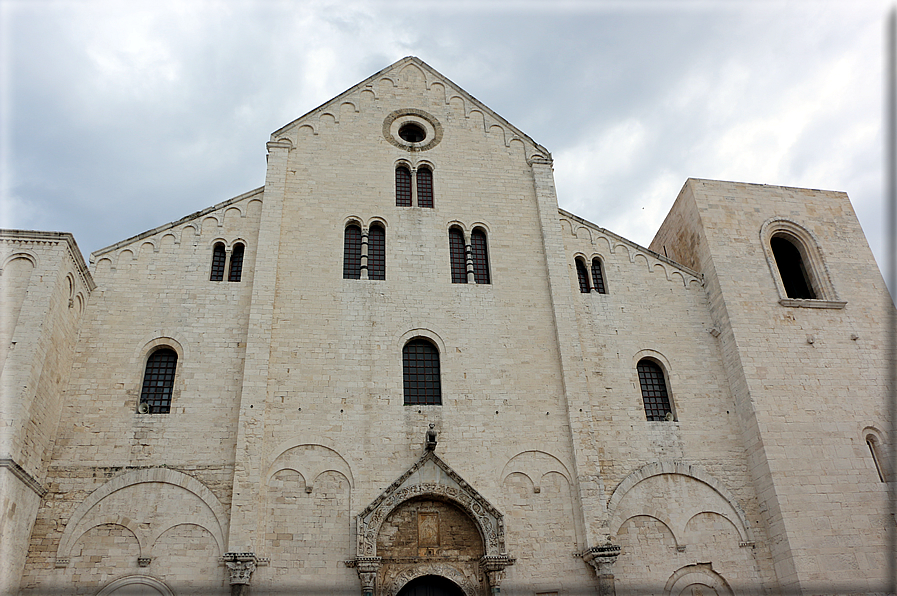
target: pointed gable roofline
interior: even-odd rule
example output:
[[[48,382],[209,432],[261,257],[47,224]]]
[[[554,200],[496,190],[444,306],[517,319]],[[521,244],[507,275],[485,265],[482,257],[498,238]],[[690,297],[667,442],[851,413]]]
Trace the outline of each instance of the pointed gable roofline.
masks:
[[[510,131],[521,140],[528,143],[546,158],[551,159],[550,152],[544,147],[537,143],[530,137],[448,78],[420,59],[415,56],[407,56],[388,66],[301,116],[271,133],[271,140],[276,140],[289,130],[303,123],[305,120],[328,111],[328,107],[345,99],[367,88],[383,78],[387,78],[394,82],[393,77],[386,76],[393,72],[397,73],[402,71],[406,66],[413,65],[419,68],[425,75],[427,91],[431,88],[432,83],[438,81],[453,90],[453,94],[461,97],[466,102],[485,114]],[[468,109],[467,114],[472,110]]]

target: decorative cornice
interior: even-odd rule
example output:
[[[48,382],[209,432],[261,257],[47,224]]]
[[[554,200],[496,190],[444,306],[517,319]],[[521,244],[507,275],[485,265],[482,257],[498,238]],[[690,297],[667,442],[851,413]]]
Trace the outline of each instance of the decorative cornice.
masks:
[[[42,499],[47,494],[48,489],[43,486],[21,466],[10,457],[0,458],[0,468],[6,468]]]

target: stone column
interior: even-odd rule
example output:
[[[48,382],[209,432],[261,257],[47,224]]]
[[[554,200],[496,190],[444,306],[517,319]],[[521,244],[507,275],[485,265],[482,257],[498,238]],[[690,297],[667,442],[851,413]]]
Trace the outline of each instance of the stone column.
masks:
[[[500,594],[500,587],[505,575],[505,568],[513,564],[515,560],[505,555],[488,555],[481,558],[480,563],[480,567],[486,574],[488,578],[490,587],[490,594],[496,596]]]
[[[476,284],[475,271],[472,255],[472,246],[470,237],[465,233],[464,243],[465,247],[465,263],[467,279],[467,283],[472,284]]]
[[[369,254],[369,230],[366,226],[362,228],[361,243],[360,270],[360,279],[365,280],[369,279],[368,264]]]
[[[223,557],[224,561],[228,568],[229,576],[229,582],[231,586],[231,596],[247,596],[249,593],[249,587],[252,575],[258,564],[263,564],[267,562],[267,558],[263,560],[256,557],[254,553],[226,553]]]
[[[598,579],[598,588],[597,592],[598,596],[615,596],[615,582],[612,567],[621,551],[621,547],[610,543],[607,543],[600,546],[590,548],[583,552],[583,560],[594,568]]]
[[[355,561],[355,567],[361,581],[362,589],[362,596],[374,596],[376,583],[377,573],[381,563],[381,557],[357,557]]]

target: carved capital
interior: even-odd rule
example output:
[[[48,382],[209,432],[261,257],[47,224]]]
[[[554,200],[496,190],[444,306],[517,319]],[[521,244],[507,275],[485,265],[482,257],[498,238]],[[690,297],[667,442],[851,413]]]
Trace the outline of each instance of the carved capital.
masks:
[[[493,589],[499,588],[505,576],[505,569],[509,566],[514,564],[515,559],[511,558],[506,555],[488,555],[480,558],[480,567],[486,574],[489,580],[490,587]]]
[[[608,542],[604,544],[586,549],[582,554],[583,560],[594,568],[596,572],[599,576],[606,575],[612,575],[612,566],[616,560],[621,551],[621,547]]]
[[[223,557],[224,562],[228,568],[231,585],[247,585],[251,582],[251,577],[257,566],[260,561],[258,557],[253,553],[226,553]]]
[[[355,560],[355,567],[362,585],[362,592],[365,594],[372,594],[375,587],[377,575],[381,562],[381,557],[357,557]]]

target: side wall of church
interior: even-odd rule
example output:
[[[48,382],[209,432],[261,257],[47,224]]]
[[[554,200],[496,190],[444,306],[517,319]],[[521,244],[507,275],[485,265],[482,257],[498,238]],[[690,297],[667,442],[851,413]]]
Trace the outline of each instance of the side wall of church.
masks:
[[[93,284],[72,236],[65,233],[1,231],[0,236],[0,393],[0,420],[4,420],[0,435],[0,488],[0,579],[0,594],[14,591],[24,563],[27,543],[41,495],[46,491],[45,473],[62,407],[63,393],[71,365],[79,323],[88,301]]]
[[[894,307],[845,193],[690,179],[651,246],[704,272],[714,324],[718,326],[750,469],[780,582],[786,588],[842,587],[857,591],[880,591],[886,551],[886,484],[880,478],[867,441],[870,436],[883,440],[888,423],[883,397],[886,393],[884,316]],[[772,236],[788,238],[798,249],[816,299],[796,299],[787,295],[769,243]]]
[[[599,439],[590,447],[599,451],[605,493],[607,533],[623,549],[613,570],[619,588],[640,591],[662,590],[669,579],[688,566],[706,562],[739,592],[773,579],[769,549],[763,534],[756,529],[759,513],[739,434],[736,412],[718,342],[713,333],[708,300],[700,275],[650,251],[562,213],[564,237],[590,399],[592,435]],[[658,365],[664,375],[673,420],[648,421],[636,365],[646,359]],[[576,263],[579,258],[584,265],[592,292],[581,292]],[[707,481],[719,483],[725,490],[712,489]]]
[[[199,580],[191,557],[207,557],[201,567],[222,581],[227,574],[217,558],[226,550],[227,511],[232,483],[239,393],[262,194],[257,191],[92,255],[97,288],[85,313],[69,381],[64,409],[46,479],[49,492],[42,503],[32,536],[22,587],[38,593],[73,582],[89,592],[130,573],[145,573],[186,587]],[[178,355],[170,414],[137,412],[147,358],[159,347],[172,348]],[[220,241],[230,251],[238,242],[246,245],[241,282],[210,281],[213,246]]]

